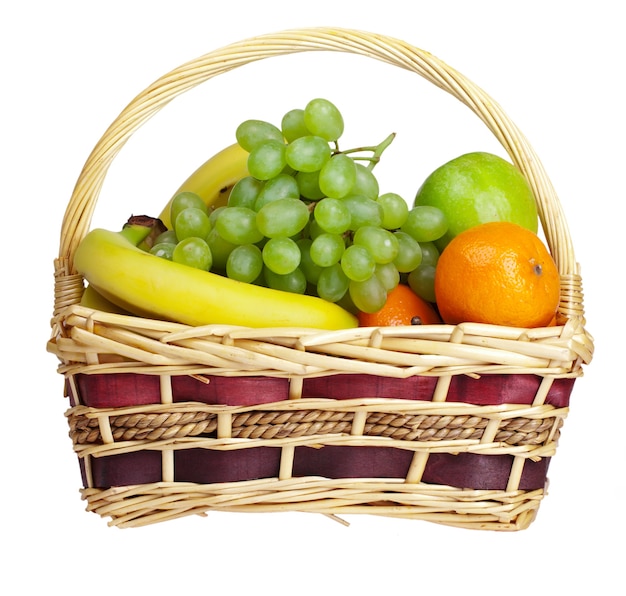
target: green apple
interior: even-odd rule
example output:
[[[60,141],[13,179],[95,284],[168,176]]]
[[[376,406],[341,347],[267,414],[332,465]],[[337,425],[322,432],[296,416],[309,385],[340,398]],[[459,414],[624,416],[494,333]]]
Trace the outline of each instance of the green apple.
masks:
[[[521,172],[513,164],[498,156],[487,152],[475,152],[462,155],[442,165],[428,176],[416,194],[414,205],[429,205],[437,207],[443,211],[448,221],[448,231],[436,244],[441,251],[450,240],[467,228],[493,221],[509,221],[527,228],[536,233],[538,229],[537,205],[532,190]]]

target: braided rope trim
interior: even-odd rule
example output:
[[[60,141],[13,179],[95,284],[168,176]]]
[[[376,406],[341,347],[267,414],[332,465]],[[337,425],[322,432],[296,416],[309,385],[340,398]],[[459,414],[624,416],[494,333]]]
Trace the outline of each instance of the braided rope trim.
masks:
[[[432,441],[481,440],[489,423],[490,418],[468,414],[460,415],[442,415],[383,412],[368,412],[366,418],[362,436],[375,437],[385,437],[402,441]],[[257,411],[234,414],[232,420],[231,437],[251,439],[281,439],[333,434],[351,434],[355,412],[312,410],[291,411]],[[109,421],[113,441],[157,441],[191,437],[217,438],[218,414],[204,411],[182,412],[134,413],[109,416]],[[541,419],[514,417],[501,420],[493,441],[509,445],[540,445],[557,439],[564,420],[556,415]],[[104,444],[99,420],[74,410],[68,413],[71,439],[75,445]]]

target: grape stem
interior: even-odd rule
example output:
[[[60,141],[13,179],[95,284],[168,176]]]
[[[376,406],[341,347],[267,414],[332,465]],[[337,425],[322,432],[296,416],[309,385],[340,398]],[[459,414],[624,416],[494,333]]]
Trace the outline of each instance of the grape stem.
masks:
[[[382,154],[392,142],[397,134],[395,133],[390,133],[382,142],[375,146],[371,146],[359,147],[342,151],[336,146],[335,154],[344,153],[342,154],[350,155],[355,153],[372,152],[372,156],[353,156],[353,159],[358,160],[368,161],[368,167],[371,171],[379,161]]]

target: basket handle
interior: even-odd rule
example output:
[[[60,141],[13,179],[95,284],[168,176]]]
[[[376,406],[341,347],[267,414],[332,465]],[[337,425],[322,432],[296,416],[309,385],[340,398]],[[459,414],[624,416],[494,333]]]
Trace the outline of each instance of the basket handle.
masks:
[[[97,200],[110,164],[133,133],[162,108],[177,96],[216,76],[252,62],[276,56],[309,51],[333,51],[357,54],[376,59],[416,73],[455,97],[473,111],[492,132],[530,184],[536,199],[540,221],[549,247],[562,278],[561,314],[569,318],[583,315],[581,281],[565,216],[555,191],[538,157],[519,129],[510,120],[499,105],[482,90],[462,75],[429,53],[397,39],[362,31],[338,28],[304,28],[257,36],[225,46],[184,64],[161,77],[132,100],[108,128],[89,156],[77,181],[63,220],[58,258],[55,263],[57,279],[76,275],[73,264],[73,256],[76,248],[89,229]],[[57,309],[68,302],[71,291],[57,288]]]

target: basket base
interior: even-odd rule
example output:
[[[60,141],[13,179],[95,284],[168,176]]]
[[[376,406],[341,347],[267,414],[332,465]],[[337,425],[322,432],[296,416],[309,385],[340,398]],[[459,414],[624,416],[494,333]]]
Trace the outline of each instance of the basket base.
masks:
[[[385,479],[334,480],[315,477],[304,477],[285,480],[270,479],[218,484],[160,483],[105,489],[88,488],[81,491],[88,510],[110,519],[109,525],[121,528],[139,527],[192,515],[203,515],[211,511],[228,511],[244,513],[277,512],[300,512],[319,513],[330,516],[348,525],[340,516],[362,514],[427,521],[460,528],[501,531],[519,531],[527,528],[535,518],[544,493],[543,488],[532,491],[492,491],[436,486],[420,483],[413,484]]]

